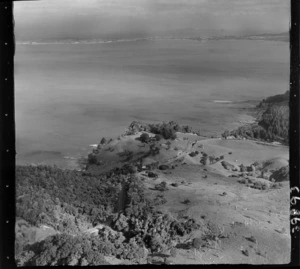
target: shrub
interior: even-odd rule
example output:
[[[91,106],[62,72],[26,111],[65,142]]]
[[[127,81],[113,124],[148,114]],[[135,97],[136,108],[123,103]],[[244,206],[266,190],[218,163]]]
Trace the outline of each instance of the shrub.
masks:
[[[167,165],[159,165],[158,169],[161,170],[165,170],[169,169],[169,166]]]
[[[222,132],[222,138],[227,139],[227,138],[230,134],[228,130],[225,130],[223,134]]]
[[[157,206],[162,205],[166,203],[167,203],[167,202],[166,198],[162,195],[157,195],[155,199],[152,203],[153,206]]]
[[[240,172],[246,172],[247,171],[247,167],[245,167],[242,163],[240,166]]]
[[[129,161],[133,158],[134,154],[133,151],[126,149],[122,152],[118,153],[119,156],[123,158],[124,156],[124,161]]]
[[[190,204],[192,202],[188,199],[185,199],[183,202],[183,204]]]
[[[248,183],[248,180],[244,178],[242,178],[238,180],[239,183],[244,184]]]
[[[209,157],[205,156],[201,158],[200,163],[204,165],[207,165],[208,163],[208,158]]]
[[[162,191],[164,191],[168,190],[167,185],[167,183],[163,181],[164,182],[162,182],[159,184],[155,185],[155,189]]]
[[[103,137],[100,142],[101,145],[103,145],[107,143],[107,139],[104,137]]]
[[[170,139],[174,140],[177,136],[176,135],[176,124],[175,127],[171,121],[170,123],[156,124],[149,125],[150,129],[150,133],[151,132],[155,134],[159,134],[165,139]]]
[[[97,157],[94,153],[90,153],[88,156],[88,164],[92,164],[90,165],[94,164],[98,164],[98,160]]]
[[[262,190],[266,190],[268,188],[266,184],[262,184],[261,187]]]
[[[173,129],[163,128],[162,130],[162,134],[165,139],[169,139],[173,140],[176,139],[177,136],[175,131]]]
[[[158,134],[157,133],[154,137],[154,138],[156,141],[160,141],[163,137],[162,135]]]
[[[141,142],[146,143],[148,143],[150,139],[149,134],[145,133],[142,133],[139,138]]]
[[[201,248],[203,241],[201,238],[197,237],[198,238],[194,238],[192,242],[192,247],[195,249],[199,250]]]
[[[157,161],[150,164],[147,164],[146,167],[146,169],[151,170],[156,169],[158,166],[159,162]]]
[[[200,152],[197,151],[189,153],[189,156],[194,157],[198,155],[199,153]]]
[[[149,152],[145,155],[150,156],[148,155],[154,156],[160,153],[160,149],[155,143],[151,143],[150,146]]]
[[[289,166],[285,166],[287,167],[282,167],[279,169],[273,172],[271,176],[270,175],[270,180],[274,180],[275,182],[288,181],[289,179]]]
[[[215,163],[215,158],[216,157],[212,156],[207,157],[209,158],[209,163],[211,164]]]
[[[163,242],[161,236],[160,236],[157,234],[151,238],[150,243],[151,249],[152,251],[161,250]]]
[[[152,178],[156,178],[159,176],[157,174],[151,171],[148,172],[148,177]]]
[[[169,148],[171,144],[171,141],[167,141],[166,144]]]

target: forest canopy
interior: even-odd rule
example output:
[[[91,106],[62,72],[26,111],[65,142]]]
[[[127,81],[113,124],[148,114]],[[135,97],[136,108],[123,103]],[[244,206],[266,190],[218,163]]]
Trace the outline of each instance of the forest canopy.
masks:
[[[258,106],[258,113],[257,122],[252,124],[248,124],[240,127],[235,130],[231,131],[225,131],[222,135],[222,137],[226,138],[230,136],[253,139],[263,140],[272,142],[273,141],[278,141],[287,144],[289,141],[289,92],[288,90],[285,94],[277,95],[269,97],[263,100]]]
[[[165,202],[162,194],[152,199],[147,198],[144,192],[143,182],[132,174],[113,173],[109,173],[95,176],[91,173],[87,174],[81,171],[69,170],[63,170],[56,167],[46,166],[17,166],[16,173],[17,199],[17,217],[25,220],[35,226],[46,225],[55,229],[58,234],[48,237],[43,241],[28,245],[25,241],[17,240],[16,245],[16,258],[19,265],[100,265],[106,263],[103,257],[108,254],[119,258],[137,261],[145,258],[147,251],[157,251],[169,246],[172,240],[189,233],[200,226],[192,219],[181,222],[168,215],[157,212],[155,208],[160,204]],[[107,229],[95,236],[91,236],[85,232],[99,223],[109,225],[113,230]],[[124,206],[119,206],[121,192]]]

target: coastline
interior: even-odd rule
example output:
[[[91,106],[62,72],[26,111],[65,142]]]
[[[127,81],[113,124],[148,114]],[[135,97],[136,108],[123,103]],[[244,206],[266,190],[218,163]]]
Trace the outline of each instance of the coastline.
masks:
[[[23,231],[28,237],[35,231],[41,231],[41,238],[59,239],[56,244],[60,244],[66,240],[90,240],[90,234],[96,235],[97,240],[104,242],[114,251],[124,247],[123,255],[113,252],[113,257],[123,263],[135,264],[134,256],[127,256],[127,243],[121,242],[117,247],[104,240],[109,233],[113,244],[119,237],[129,240],[139,240],[144,247],[141,256],[145,257],[154,248],[159,252],[164,251],[163,247],[171,245],[170,237],[177,238],[175,245],[178,252],[176,257],[165,256],[175,264],[190,263],[203,263],[203,259],[196,261],[189,258],[187,248],[180,248],[187,237],[204,238],[213,236],[216,245],[220,246],[217,250],[222,257],[214,255],[216,263],[224,262],[223,256],[226,255],[226,262],[237,263],[245,262],[245,258],[241,254],[241,247],[249,243],[249,238],[244,236],[251,233],[251,240],[259,240],[259,248],[246,259],[249,263],[281,262],[288,259],[290,237],[286,231],[289,224],[288,215],[284,213],[289,204],[289,166],[289,155],[288,148],[275,142],[271,143],[240,138],[227,139],[215,136],[203,136],[189,126],[179,124],[173,121],[153,124],[133,121],[123,134],[110,138],[102,138],[99,144],[88,144],[92,153],[81,159],[83,169],[70,170],[46,166],[34,167],[16,167],[17,174],[20,179],[18,205],[22,210],[24,195],[33,185],[36,189],[39,203],[43,204],[45,199],[45,188],[50,197],[60,197],[54,201],[59,205],[53,208],[53,213],[58,207],[66,218],[41,220],[41,226],[29,225],[27,230]],[[246,114],[241,114],[236,124],[243,125],[253,121],[253,117]],[[210,243],[202,245],[206,259],[211,259]],[[150,239],[159,234],[161,241],[147,240],[137,232],[149,233]],[[27,175],[26,171],[30,171],[33,176],[32,186],[26,185]],[[281,240],[283,247],[279,252],[273,248],[276,240]],[[26,221],[32,221],[32,216],[21,210],[21,217]],[[172,220],[172,225],[161,225],[161,219]],[[276,194],[276,206],[270,206],[274,199],[271,193]],[[74,157],[65,157],[65,161],[76,162]],[[221,240],[226,242],[227,249],[221,248]],[[159,263],[159,258],[151,254],[151,258]],[[96,216],[102,209],[103,219]],[[264,224],[254,226],[252,220]],[[260,258],[262,250],[268,258]],[[107,207],[102,206],[107,200],[111,205]],[[70,214],[70,208],[74,209],[75,215]],[[19,236],[20,244],[26,242]],[[265,207],[270,208],[269,213],[265,212]],[[82,206],[86,206],[87,210],[82,211]],[[148,224],[155,228],[148,229]],[[168,227],[166,232],[162,227]],[[55,227],[50,230],[46,227]],[[84,203],[78,202],[80,198]]]
[[[70,169],[81,171],[85,164],[88,154],[92,152],[93,148],[97,147],[98,144],[92,143],[84,146],[86,154],[83,154],[79,152],[74,155],[64,155],[63,153],[57,154],[60,155],[55,157],[50,151],[50,158],[48,151],[43,151],[39,152],[39,157],[40,162],[31,162],[25,159],[17,159],[16,165],[35,165],[33,166],[42,165],[48,165],[52,166],[54,165],[60,168],[65,170]],[[237,128],[246,124],[253,123],[256,121],[255,114],[256,114],[254,104],[258,104],[258,101],[251,101],[254,103],[244,105],[247,100],[243,101],[236,102],[232,101],[223,101],[218,104],[223,105],[229,105],[242,112],[236,121],[231,124]],[[200,129],[190,134],[198,135],[207,139],[214,138],[221,138],[221,133],[216,133],[212,131],[204,131]],[[112,139],[116,139],[123,134],[115,134],[105,138]],[[147,124],[152,122],[140,122]],[[190,127],[194,129],[192,125]],[[215,100],[211,101],[214,102]]]

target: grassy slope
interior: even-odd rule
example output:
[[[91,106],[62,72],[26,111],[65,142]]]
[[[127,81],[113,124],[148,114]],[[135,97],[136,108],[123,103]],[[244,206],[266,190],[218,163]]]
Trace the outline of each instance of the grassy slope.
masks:
[[[156,162],[168,164],[170,168],[164,171],[157,169],[151,170],[159,176],[156,180],[147,177],[144,171],[135,174],[145,183],[146,197],[155,200],[160,192],[154,189],[156,184],[165,181],[170,190],[164,192],[166,203],[157,207],[162,211],[167,212],[180,219],[185,216],[195,218],[201,224],[201,228],[177,242],[178,254],[175,258],[170,258],[175,263],[281,263],[288,262],[290,236],[286,233],[289,229],[289,220],[288,213],[289,201],[288,182],[284,182],[281,189],[259,190],[250,188],[238,182],[239,176],[230,179],[227,175],[238,174],[224,169],[220,161],[210,165],[200,165],[202,154],[192,157],[188,154],[194,151],[204,152],[209,155],[219,156],[223,155],[225,161],[238,165],[243,164],[247,166],[256,161],[260,163],[264,169],[276,169],[286,165],[288,157],[288,148],[284,146],[264,145],[249,140],[234,140],[206,139],[193,134],[177,133],[177,139],[170,141],[163,139],[156,143],[160,150],[158,154],[146,158]],[[90,165],[85,173],[93,172],[102,173],[125,164],[134,163],[149,151],[150,146],[141,142],[136,139],[141,133],[135,135],[123,136],[104,145],[97,152],[96,156],[100,164]],[[195,257],[191,251],[183,248],[189,244],[183,241],[196,236],[216,235],[225,234],[225,238],[215,238],[212,245],[205,243]],[[89,180],[95,185],[85,184],[84,189],[90,193],[89,186],[93,188],[102,185],[101,181],[97,182],[93,177]],[[128,160],[119,154],[126,150],[132,152],[132,158]],[[49,231],[47,230],[40,236],[32,237],[30,242],[44,239]],[[252,235],[257,239],[258,244],[254,245],[245,238]],[[241,251],[241,247],[248,249],[250,256],[245,256]],[[182,203],[185,199],[189,199],[191,203],[187,205]],[[67,186],[61,181],[61,192]],[[178,187],[169,186],[176,182]],[[122,261],[115,260],[111,262],[117,263]],[[282,228],[286,229],[280,234]],[[72,182],[72,177],[68,177]],[[279,241],[281,248],[278,247]]]
[[[160,207],[163,210],[168,211],[178,217],[191,216],[204,223],[219,226],[229,238],[222,238],[214,250],[209,247],[203,247],[201,252],[195,254],[191,251],[179,247],[179,254],[172,262],[177,263],[285,263],[289,262],[290,241],[289,230],[289,185],[287,181],[280,190],[270,190],[262,191],[249,188],[239,183],[236,178],[228,178],[221,167],[217,164],[206,166],[187,164],[182,163],[169,173],[158,171],[159,177],[154,181],[145,177],[146,184],[150,190],[148,194],[151,195],[153,186],[162,181],[166,181],[168,185],[174,182],[179,183],[178,187],[170,187],[165,196],[168,202]],[[276,155],[287,156],[287,147],[262,146],[250,141],[239,141],[211,140],[201,141],[206,151],[214,153],[219,152],[225,153],[230,151],[234,154],[225,156],[225,160],[239,159],[251,164],[255,160],[262,161]],[[245,238],[252,235],[257,239],[257,245],[250,242]],[[249,256],[242,255],[241,248],[248,249]],[[186,205],[181,203],[186,199],[190,199],[192,204]],[[194,232],[194,236],[201,236],[203,230]],[[185,184],[180,183],[185,180]],[[223,191],[226,195],[222,196]]]
[[[209,155],[219,156],[224,155],[226,161],[239,165],[243,164],[247,166],[257,161],[262,165],[264,171],[269,170],[275,170],[288,164],[288,147],[268,144],[261,144],[254,141],[243,140],[204,139],[194,135],[178,133],[176,138],[166,150],[164,141],[160,142],[163,148],[157,156],[151,157],[155,161],[175,166],[175,170],[161,171],[156,168],[155,172],[160,176],[156,180],[150,179],[142,171],[140,174],[148,188],[148,195],[153,198],[157,191],[154,190],[155,185],[164,181],[170,184],[176,182],[180,187],[169,187],[169,191],[164,192],[168,203],[160,206],[160,210],[170,212],[176,217],[184,215],[196,217],[201,222],[201,216],[205,215],[207,222],[222,226],[231,237],[223,239],[221,244],[227,248],[212,251],[205,247],[201,257],[195,260],[192,253],[188,254],[189,250],[180,249],[180,255],[172,261],[179,263],[208,263],[212,262],[239,263],[281,263],[288,262],[289,244],[289,220],[288,215],[289,201],[288,182],[285,182],[281,190],[255,190],[239,183],[237,178],[227,178],[232,172],[225,170],[220,162],[204,166],[199,163],[202,154],[190,158],[189,153],[196,150],[205,152]],[[252,244],[245,237],[251,234],[259,240],[258,245]],[[250,255],[246,256],[241,252],[240,247],[249,249]],[[133,139],[125,136],[119,144],[129,145],[126,141]],[[191,200],[191,205],[185,205],[181,202],[187,198]],[[235,225],[231,226],[231,222],[242,222],[243,226]],[[219,195],[224,192],[228,193],[224,197]],[[133,144],[129,150],[136,150]],[[283,227],[286,232],[279,233]],[[280,250],[278,242],[284,247]],[[183,180],[188,184],[180,184]],[[203,233],[203,228],[198,234]],[[203,179],[205,174],[207,178]]]

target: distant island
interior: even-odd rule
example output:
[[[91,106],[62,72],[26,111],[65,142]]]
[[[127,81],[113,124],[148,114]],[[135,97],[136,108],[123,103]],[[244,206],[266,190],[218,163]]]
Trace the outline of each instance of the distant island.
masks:
[[[15,253],[16,261],[19,266],[136,264],[163,264],[204,263],[212,260],[216,263],[232,263],[231,256],[235,255],[235,263],[288,263],[290,246],[288,231],[289,227],[289,215],[284,213],[289,210],[289,173],[288,158],[289,103],[289,92],[264,99],[257,106],[257,121],[234,130],[224,132],[221,138],[204,138],[199,131],[187,126],[183,126],[173,121],[154,124],[132,122],[125,133],[116,138],[102,138],[89,155],[82,171],[60,169],[54,166],[16,166],[16,234]],[[276,144],[271,142],[279,142],[285,145]],[[275,247],[280,242],[280,248]]]

